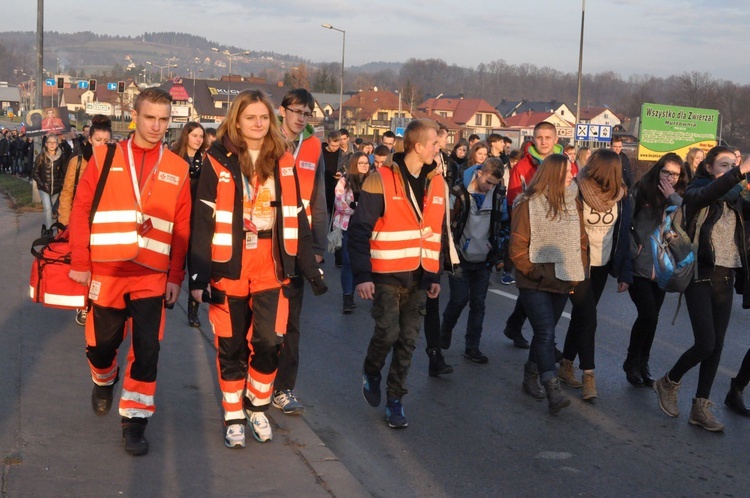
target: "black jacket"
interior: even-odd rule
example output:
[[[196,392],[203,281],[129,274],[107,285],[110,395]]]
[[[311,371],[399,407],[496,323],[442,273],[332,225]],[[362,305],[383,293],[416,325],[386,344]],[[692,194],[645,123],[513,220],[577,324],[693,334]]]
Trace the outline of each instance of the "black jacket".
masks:
[[[715,266],[715,256],[711,236],[714,226],[722,215],[724,201],[736,214],[737,220],[735,232],[735,241],[741,257],[743,270],[748,268],[745,239],[744,220],[750,217],[750,203],[739,196],[735,201],[725,201],[720,199],[745,178],[738,167],[734,167],[717,179],[700,170],[688,185],[682,200],[685,211],[686,231],[691,240],[694,239],[700,212],[704,207],[708,210],[699,235],[697,258],[699,269],[713,270]]]
[[[189,280],[190,290],[205,289],[211,279],[217,280],[223,278],[235,280],[240,278],[243,246],[245,242],[243,223],[243,185],[238,157],[217,140],[205,156],[199,180],[192,213],[193,227],[191,234],[191,274]],[[282,235],[283,229],[282,210],[277,207],[273,233],[273,257],[276,264],[276,273],[279,281],[294,277],[297,263],[299,270],[306,279],[324,287],[312,248],[312,236],[304,209],[298,193],[298,256],[291,256],[284,251]],[[224,263],[216,263],[211,260],[211,245],[215,227],[214,210],[218,181],[215,171],[210,162],[209,154],[231,172],[236,191],[235,195],[232,222],[232,255],[229,261]],[[279,176],[274,174],[277,193],[281,192]],[[275,203],[280,204],[280,195]]]
[[[630,234],[632,219],[632,209],[631,200],[627,195],[617,203],[619,215],[615,224],[612,251],[608,265],[609,274],[617,279],[617,281],[632,284],[633,280],[633,265],[630,255]]]
[[[37,157],[34,163],[32,174],[32,178],[36,181],[38,189],[51,195],[59,194],[62,190],[64,178],[64,153],[61,153],[57,159],[51,160],[43,150]]]

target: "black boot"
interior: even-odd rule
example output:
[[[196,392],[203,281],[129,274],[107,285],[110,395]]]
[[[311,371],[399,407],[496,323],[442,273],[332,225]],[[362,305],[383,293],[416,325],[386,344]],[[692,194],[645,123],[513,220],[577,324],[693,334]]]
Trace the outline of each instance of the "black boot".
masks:
[[[431,348],[426,350],[429,358],[429,376],[435,377],[444,374],[449,374],[453,372],[453,367],[445,362],[444,358],[439,348]]]
[[[132,455],[143,455],[147,453],[149,449],[149,444],[145,437],[145,430],[148,419],[142,418],[131,418],[123,417],[122,421],[123,435],[123,441],[126,452]]]
[[[750,416],[750,410],[745,406],[743,398],[743,391],[744,387],[739,386],[734,378],[730,381],[730,388],[723,403],[734,412],[744,416]]]
[[[640,372],[640,367],[639,362],[635,355],[628,354],[624,363],[623,364],[623,369],[626,374],[626,378],[629,383],[636,387],[643,386],[644,382]]]
[[[352,314],[354,307],[354,299],[353,294],[343,294],[343,305],[342,314]]]
[[[91,396],[91,401],[92,409],[97,416],[103,416],[108,414],[112,406],[114,386],[119,379],[119,368],[114,382],[111,385],[101,386],[94,384]]]
[[[639,370],[644,386],[648,387],[652,387],[656,379],[651,376],[649,365],[649,356],[642,356],[640,360]]]
[[[198,317],[198,312],[200,303],[191,296],[193,295],[189,295],[188,304],[188,312],[187,310],[189,325],[192,327],[200,327],[201,323]]]

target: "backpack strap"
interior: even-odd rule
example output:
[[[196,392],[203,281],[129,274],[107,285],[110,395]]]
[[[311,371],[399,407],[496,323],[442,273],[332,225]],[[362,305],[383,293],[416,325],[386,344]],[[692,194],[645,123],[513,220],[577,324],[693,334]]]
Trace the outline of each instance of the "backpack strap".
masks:
[[[107,148],[108,148],[103,167],[96,189],[92,203],[89,219],[89,225],[92,225],[96,211],[98,208],[106,181],[112,164],[117,145],[113,144],[107,144]]]

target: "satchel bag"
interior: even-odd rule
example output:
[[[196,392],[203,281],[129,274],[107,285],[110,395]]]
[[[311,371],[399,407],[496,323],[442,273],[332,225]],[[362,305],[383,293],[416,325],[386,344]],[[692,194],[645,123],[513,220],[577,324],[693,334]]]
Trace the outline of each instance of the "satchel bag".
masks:
[[[69,229],[57,222],[52,226],[58,228],[58,234],[54,238],[48,237],[41,237],[32,242],[31,253],[34,257],[31,268],[30,277],[30,297],[34,302],[41,303],[49,307],[68,309],[81,309],[87,306],[88,287],[70,279],[69,274],[71,267],[71,254],[69,242]],[[89,224],[93,223],[93,218],[101,198],[102,193],[113,159],[116,145],[109,144],[108,150],[92,203]]]

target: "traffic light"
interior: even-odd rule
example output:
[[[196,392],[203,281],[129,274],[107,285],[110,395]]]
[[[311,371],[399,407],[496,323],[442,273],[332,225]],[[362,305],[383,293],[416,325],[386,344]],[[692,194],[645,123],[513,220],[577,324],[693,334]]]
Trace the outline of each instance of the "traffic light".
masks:
[[[64,83],[64,77],[58,77],[57,80],[57,89],[63,89],[65,88]]]
[[[125,91],[125,82],[123,81],[119,81],[117,85],[117,89],[118,93],[124,93]]]
[[[89,81],[89,89],[90,91],[95,92],[96,90],[96,86],[97,82],[96,79],[92,79],[90,80]]]

